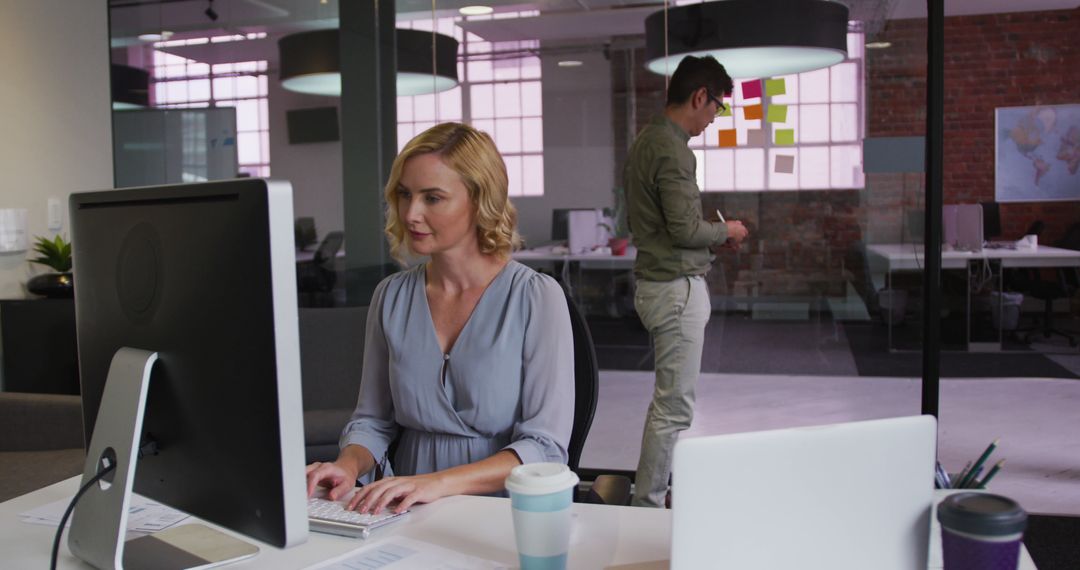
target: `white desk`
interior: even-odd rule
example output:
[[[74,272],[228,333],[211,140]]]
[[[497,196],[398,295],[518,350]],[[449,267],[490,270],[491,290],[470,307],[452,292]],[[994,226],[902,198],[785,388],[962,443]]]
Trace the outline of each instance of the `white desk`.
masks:
[[[552,246],[548,246],[519,250],[512,254],[513,259],[523,263],[560,261],[578,263],[599,268],[609,268],[632,269],[636,258],[636,248],[629,244],[624,255],[618,256],[608,253],[604,254],[596,253],[580,253],[576,254],[564,253],[553,253]]]
[[[1036,248],[1028,250],[988,249],[976,253],[963,251],[942,251],[942,269],[963,269],[971,262],[987,260],[1000,261],[1003,267],[1080,267],[1080,251],[1070,250],[1041,245]],[[922,244],[875,244],[866,246],[869,253],[885,261],[889,271],[914,270],[923,270],[925,266]]]
[[[987,249],[977,252],[946,250],[941,252],[941,270],[965,270],[967,283],[967,303],[968,311],[965,339],[969,350],[995,351],[1001,349],[1003,333],[999,327],[997,343],[979,343],[971,341],[971,293],[970,281],[974,264],[981,262],[1000,264],[1000,269],[1011,268],[1057,267],[1080,267],[1080,251],[1040,245],[1033,249]],[[891,274],[895,271],[919,271],[925,269],[924,251],[922,244],[875,244],[866,246],[868,254],[885,262],[886,270],[886,288],[891,290],[892,282]],[[891,309],[888,313],[888,349],[893,349],[891,314]],[[1003,271],[998,271],[998,291],[1003,290]]]
[[[311,532],[307,543],[287,550],[281,550],[259,543],[261,551],[258,557],[228,568],[291,569],[304,568],[390,536],[398,535],[428,542],[514,567],[517,563],[509,499],[459,496],[447,498],[430,505],[418,505],[406,520],[383,529],[366,541]],[[667,510],[580,504],[575,504],[569,564],[574,569],[658,570],[667,568],[670,545],[671,512]],[[55,527],[28,524],[18,521],[18,514],[54,501],[71,497],[77,489],[77,478],[73,478],[0,504],[0,565],[6,568],[47,568]],[[65,532],[58,568],[89,568],[84,563],[72,557],[67,549]],[[935,528],[932,534],[930,570],[940,568],[939,534]],[[1020,570],[1035,570],[1033,563],[1025,549],[1021,554]]]

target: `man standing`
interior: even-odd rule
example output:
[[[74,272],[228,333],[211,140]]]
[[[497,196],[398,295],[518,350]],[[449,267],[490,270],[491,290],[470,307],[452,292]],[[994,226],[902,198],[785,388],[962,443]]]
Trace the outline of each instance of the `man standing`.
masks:
[[[699,135],[723,108],[722,98],[733,91],[733,83],[722,65],[712,57],[685,57],[671,78],[664,112],[652,118],[639,134],[629,152],[624,174],[631,231],[638,251],[635,263],[636,286],[635,309],[652,337],[656,377],[654,395],[648,410],[637,473],[634,506],[664,507],[674,445],[680,432],[688,428],[692,421],[695,385],[700,371],[705,326],[712,310],[704,276],[714,259],[710,248],[723,245],[736,246],[747,236],[747,229],[739,221],[713,222],[704,220],[696,177],[696,158],[687,145],[690,138]]]

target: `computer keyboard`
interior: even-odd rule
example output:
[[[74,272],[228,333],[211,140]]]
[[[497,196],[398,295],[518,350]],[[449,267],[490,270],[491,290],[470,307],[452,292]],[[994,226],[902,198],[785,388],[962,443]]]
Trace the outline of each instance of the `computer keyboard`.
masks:
[[[380,514],[361,513],[344,509],[344,503],[321,498],[308,498],[308,510],[310,529],[314,531],[353,537],[367,538],[371,531],[384,525],[399,520],[410,511],[396,513],[389,509],[384,509]]]

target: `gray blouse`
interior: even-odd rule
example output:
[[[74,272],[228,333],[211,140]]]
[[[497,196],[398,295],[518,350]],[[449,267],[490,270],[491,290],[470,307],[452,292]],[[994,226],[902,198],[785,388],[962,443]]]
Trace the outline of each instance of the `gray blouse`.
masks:
[[[572,426],[575,394],[572,332],[564,292],[553,279],[511,260],[487,287],[448,354],[441,353],[427,300],[424,264],[387,277],[377,286],[368,315],[362,375],[357,405],[339,440],[341,448],[354,443],[366,447],[377,460],[384,457],[391,440],[401,435],[391,466],[398,476],[428,473],[484,459],[503,449],[513,450],[523,463],[551,461],[565,463]]]

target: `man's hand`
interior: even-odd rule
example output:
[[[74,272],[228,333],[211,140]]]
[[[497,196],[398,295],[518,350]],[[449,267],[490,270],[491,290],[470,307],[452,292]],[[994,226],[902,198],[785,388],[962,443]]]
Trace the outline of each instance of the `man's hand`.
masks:
[[[741,221],[735,220],[725,222],[727,229],[727,234],[728,238],[722,246],[723,248],[737,249],[743,240],[744,241],[748,235],[748,231]]]

